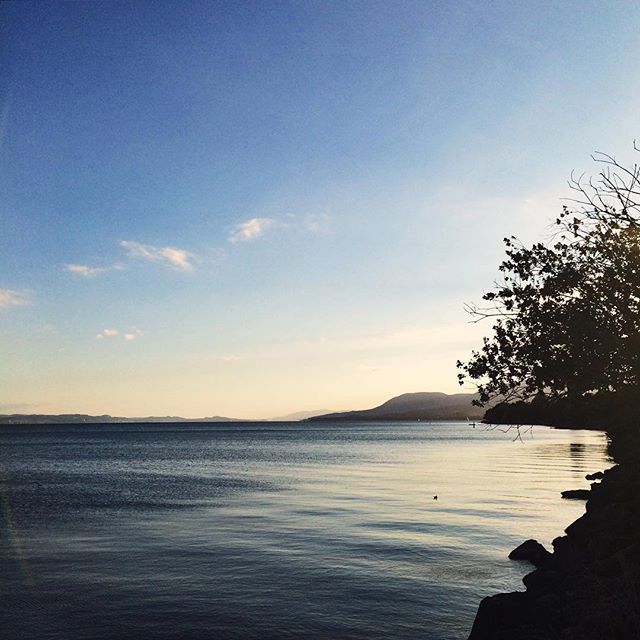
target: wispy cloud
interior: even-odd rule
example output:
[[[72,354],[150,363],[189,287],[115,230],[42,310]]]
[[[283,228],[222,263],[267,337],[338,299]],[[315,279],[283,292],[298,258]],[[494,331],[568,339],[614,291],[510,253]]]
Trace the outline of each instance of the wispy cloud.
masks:
[[[140,243],[136,241],[124,240],[120,242],[120,246],[126,250],[129,256],[167,265],[182,271],[192,271],[195,255],[183,249],[172,247],[157,247]]]
[[[229,234],[228,241],[234,244],[240,242],[245,242],[255,240],[264,234],[266,230],[272,227],[276,224],[276,220],[272,218],[252,218],[236,225]]]
[[[120,270],[124,268],[122,264],[116,264],[106,267],[93,267],[86,265],[69,263],[65,265],[65,269],[72,274],[85,278],[91,278],[103,273],[111,271]]]
[[[104,329],[102,332],[96,335],[96,339],[102,339],[110,337],[114,337],[118,335],[119,331],[116,329]]]
[[[120,240],[119,245],[131,259],[139,259],[171,267],[179,271],[190,272],[195,270],[195,264],[215,264],[223,260],[226,254],[225,249],[220,247],[210,250],[210,255],[199,256],[185,249],[169,246],[156,246],[139,242],[135,240]],[[254,217],[239,223],[232,228],[227,238],[229,243],[234,244],[254,241],[263,236],[269,229],[290,230],[301,230],[307,233],[314,234],[326,232],[328,217],[324,215],[297,216],[291,213],[280,217]],[[107,272],[124,270],[130,268],[127,261],[104,266],[95,266],[78,263],[65,263],[64,270],[80,278],[90,279]]]
[[[286,214],[279,217],[257,217],[249,219],[234,226],[228,237],[228,241],[233,244],[252,241],[264,236],[268,230],[285,230],[302,232],[314,235],[319,234],[326,234],[329,230],[329,216],[325,214],[312,214],[308,215]]]
[[[132,341],[144,335],[144,333],[142,330],[135,328],[122,333],[118,329],[110,328],[104,330],[96,335],[96,339],[100,340],[104,340],[106,338],[114,338],[120,336],[126,341]]]
[[[31,304],[31,296],[29,291],[25,290],[0,289],[0,309],[12,306],[25,306]]]
[[[102,271],[98,268],[92,267],[86,265],[74,264],[66,264],[65,267],[66,270],[74,274],[84,277],[92,277],[96,275]]]

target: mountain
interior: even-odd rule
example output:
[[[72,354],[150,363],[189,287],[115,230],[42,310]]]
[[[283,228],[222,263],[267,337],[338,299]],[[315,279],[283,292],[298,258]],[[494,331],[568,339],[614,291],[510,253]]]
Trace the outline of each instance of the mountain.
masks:
[[[471,405],[476,394],[448,394],[437,392],[420,392],[403,394],[393,398],[379,406],[371,409],[336,413],[326,413],[322,410],[296,412],[271,421],[298,421],[343,420],[348,421],[379,420],[464,420],[468,418],[472,420],[481,420],[485,409]],[[219,416],[192,419],[177,416],[121,417],[106,415],[67,414],[57,415],[35,414],[0,415],[0,424],[88,424],[111,423],[186,423],[243,422],[239,419]]]
[[[331,420],[367,421],[380,420],[463,420],[468,418],[474,420],[480,420],[485,412],[483,408],[472,405],[472,401],[477,395],[468,393],[450,394],[435,392],[406,393],[393,398],[379,406],[371,409],[327,414],[309,418],[310,421]]]
[[[269,421],[277,422],[294,421],[299,421],[308,419],[314,417],[324,415],[328,413],[328,409],[323,409],[319,410],[315,410],[301,411],[274,418],[270,418]]]
[[[0,415],[0,424],[93,424],[116,423],[190,423],[197,422],[201,423],[216,422],[233,422],[240,421],[239,419],[217,416],[192,419],[174,416],[126,417],[121,417],[106,415],[95,416],[83,414],[65,414],[57,415],[35,414],[12,414],[10,415]]]

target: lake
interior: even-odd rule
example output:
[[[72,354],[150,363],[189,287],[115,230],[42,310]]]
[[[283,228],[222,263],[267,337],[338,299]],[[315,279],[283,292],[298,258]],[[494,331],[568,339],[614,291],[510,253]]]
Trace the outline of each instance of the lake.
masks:
[[[515,434],[457,423],[313,423],[137,424],[0,426],[0,497],[2,501],[0,565],[0,634],[4,640],[145,638],[154,639],[412,639],[443,640],[467,638],[480,598],[500,591],[522,589],[521,577],[533,567],[506,559],[510,549],[531,536],[547,545],[584,511],[584,502],[561,500],[560,490],[589,487],[584,474],[611,466],[603,433],[537,427],[514,442]]]

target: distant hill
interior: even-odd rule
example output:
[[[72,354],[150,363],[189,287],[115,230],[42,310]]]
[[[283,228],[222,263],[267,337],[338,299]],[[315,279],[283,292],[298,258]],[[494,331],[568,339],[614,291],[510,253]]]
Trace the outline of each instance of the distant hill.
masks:
[[[468,393],[448,394],[437,392],[418,392],[405,394],[392,398],[379,406],[371,409],[338,413],[332,413],[309,418],[310,421],[331,420],[367,421],[376,420],[463,420],[468,418],[474,420],[480,420],[485,412],[483,408],[472,405],[472,400],[477,396]]]
[[[0,415],[0,424],[92,424],[115,423],[156,423],[233,422],[240,421],[239,419],[217,416],[192,419],[175,416],[125,417],[121,417],[106,415],[95,416],[83,414],[63,414],[57,415],[35,414],[14,414],[10,415]]]
[[[463,420],[467,418],[474,420],[481,420],[485,409],[471,405],[476,394],[460,393],[450,395],[438,392],[419,392],[404,394],[393,398],[375,408],[357,411],[326,413],[322,410],[303,411],[272,419],[272,421],[295,421],[346,420],[350,421],[369,420]],[[0,416],[0,424],[90,424],[113,423],[196,423],[219,422],[244,422],[240,419],[218,416],[199,418],[187,418],[176,416],[121,417],[108,415],[66,414],[55,415],[39,414],[13,414]]]
[[[274,418],[270,418],[269,421],[279,422],[284,421],[298,421],[305,420],[309,418],[327,414],[330,412],[326,409],[322,409],[316,410],[301,411]]]

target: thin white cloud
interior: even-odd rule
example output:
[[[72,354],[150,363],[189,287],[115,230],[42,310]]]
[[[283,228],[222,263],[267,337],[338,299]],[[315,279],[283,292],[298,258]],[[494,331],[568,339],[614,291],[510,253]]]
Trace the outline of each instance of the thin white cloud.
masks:
[[[195,255],[183,249],[172,247],[157,247],[140,243],[135,241],[124,240],[120,242],[120,246],[125,249],[130,257],[140,258],[148,261],[167,265],[182,271],[192,271]]]
[[[98,268],[90,267],[86,265],[74,264],[66,264],[65,266],[66,270],[74,274],[84,277],[92,277],[98,274],[101,270]]]
[[[96,335],[96,339],[103,339],[106,337],[114,337],[118,335],[119,331],[116,329],[107,329],[109,328],[105,329],[100,333]]]
[[[276,221],[272,218],[251,218],[235,226],[232,230],[228,238],[228,241],[234,244],[240,242],[245,242],[255,240],[264,234],[266,230],[275,225]]]
[[[31,293],[25,290],[0,289],[0,309],[12,306],[25,306],[31,304]]]
[[[115,264],[107,267],[93,267],[86,265],[70,263],[65,265],[65,269],[72,274],[85,278],[91,278],[103,273],[116,270],[121,270],[125,267],[119,264]]]
[[[267,230],[276,229],[303,232],[314,235],[328,233],[330,218],[325,214],[312,214],[308,215],[286,214],[279,217],[255,217],[240,223],[233,227],[228,237],[228,241],[233,244],[252,241],[262,237]]]
[[[126,341],[132,341],[144,335],[144,333],[142,330],[135,328],[121,334],[118,329],[105,329],[101,332],[96,335],[96,339],[101,340],[108,338],[120,336]]]

